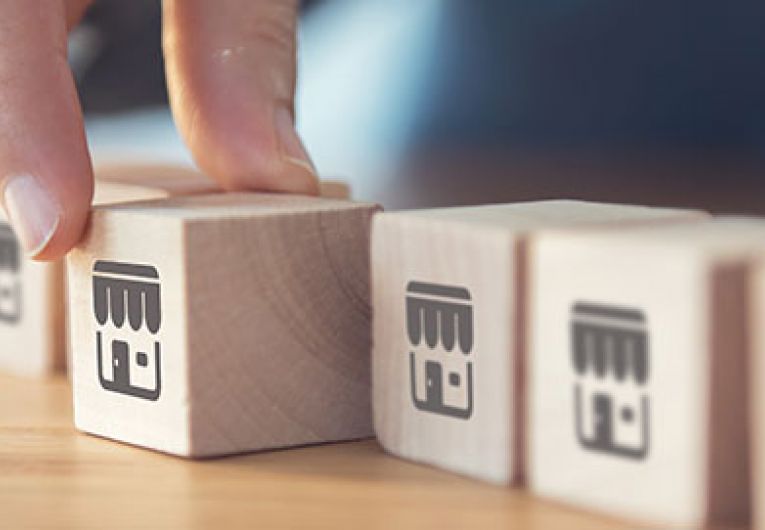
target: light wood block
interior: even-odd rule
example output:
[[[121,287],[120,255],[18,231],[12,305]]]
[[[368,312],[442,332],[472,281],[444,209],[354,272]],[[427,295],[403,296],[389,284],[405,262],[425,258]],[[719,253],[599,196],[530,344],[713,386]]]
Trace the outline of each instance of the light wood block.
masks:
[[[562,502],[657,525],[689,528],[712,524],[722,527],[746,523],[749,513],[747,410],[747,357],[752,343],[748,331],[751,270],[757,256],[765,251],[765,221],[721,219],[693,224],[646,227],[611,231],[548,233],[536,238],[530,247],[529,390],[528,475],[531,492]]]
[[[212,180],[195,170],[188,168],[172,166],[134,165],[119,165],[117,166],[104,166],[96,168],[96,177],[93,201],[94,206],[163,198],[182,195],[217,193],[220,189]]]
[[[99,181],[119,184],[123,186],[140,187],[164,190],[166,195],[156,195],[146,192],[146,197],[137,197],[138,200],[149,199],[181,194],[189,194],[189,190],[193,189],[196,193],[210,193],[219,191],[219,187],[212,180],[193,168],[173,165],[107,164],[95,168]],[[348,183],[340,179],[321,179],[319,183],[319,195],[326,198],[337,199],[351,199],[351,189]],[[111,198],[115,192],[119,193],[119,188],[103,190],[108,195],[104,198]],[[104,200],[99,200],[99,193],[97,188],[95,204],[104,204]],[[137,191],[132,189],[131,200],[135,200],[134,195]],[[121,188],[126,191],[131,191],[131,188]]]
[[[352,194],[351,189],[348,183],[344,181],[328,179],[320,181],[320,196],[327,198],[348,200],[352,198]]]
[[[69,367],[70,361],[69,342],[66,338],[64,269],[62,262],[41,263],[30,260],[24,256],[6,222],[4,215],[0,212],[0,245],[9,262],[0,264],[0,345],[0,371],[23,376],[43,376]],[[219,187],[212,180],[195,170],[186,167],[131,164],[98,166],[95,170],[96,176],[93,205],[102,205],[165,198],[175,196],[219,192]],[[344,182],[337,180],[322,181],[321,196],[340,198],[348,198],[349,188]]]
[[[0,215],[0,371],[25,376],[46,375],[63,367],[63,314],[62,263],[40,263],[27,259],[4,215]]]
[[[765,529],[765,259],[757,262],[752,268],[752,278],[749,301],[751,309],[750,316],[748,323],[752,338],[752,345],[750,357],[750,375],[749,379],[750,413],[752,472],[752,492],[753,528],[760,530]]]
[[[67,258],[73,362],[75,422],[79,430],[182,456],[200,457],[366,437],[372,434],[369,386],[369,227],[376,205],[299,196],[236,193],[184,197],[95,208],[86,238]]]
[[[704,215],[696,212],[568,201],[546,201],[518,204],[387,213],[375,217],[372,240],[373,346],[373,395],[375,430],[384,448],[395,455],[503,485],[517,480],[521,474],[522,370],[524,343],[524,311],[526,275],[525,247],[530,238],[544,230],[563,227],[663,222],[697,219]]]
[[[36,262],[26,258],[4,217],[0,213],[0,371],[25,376],[43,376],[63,369],[67,364],[67,351],[65,335],[65,293],[63,262]],[[103,179],[99,178],[95,182],[94,204],[108,204],[185,194],[209,192],[217,189],[210,181],[197,173],[187,171],[173,173],[170,168],[131,167],[123,166],[106,171]]]

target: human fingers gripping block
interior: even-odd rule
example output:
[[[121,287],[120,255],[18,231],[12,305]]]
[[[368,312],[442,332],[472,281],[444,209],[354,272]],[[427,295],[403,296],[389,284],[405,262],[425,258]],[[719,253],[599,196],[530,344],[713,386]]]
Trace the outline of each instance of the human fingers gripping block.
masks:
[[[368,230],[376,205],[296,196],[242,193],[177,198],[95,209],[87,238],[68,258],[74,373],[75,423],[87,432],[183,456],[198,457],[365,437],[372,435],[369,384]]]
[[[524,345],[525,245],[536,232],[556,227],[679,221],[700,218],[698,212],[565,201],[546,201],[534,203],[387,213],[375,217],[372,247],[372,282],[374,317],[373,378],[375,430],[383,446],[396,455],[493,482],[507,484],[520,474],[522,406],[521,369]]]
[[[727,220],[685,225],[627,229],[617,232],[544,234],[532,242],[530,256],[529,455],[529,482],[533,492],[578,506],[656,524],[694,527],[709,524],[745,524],[748,513],[748,490],[746,370],[749,336],[746,326],[751,262],[765,240],[765,223]]]

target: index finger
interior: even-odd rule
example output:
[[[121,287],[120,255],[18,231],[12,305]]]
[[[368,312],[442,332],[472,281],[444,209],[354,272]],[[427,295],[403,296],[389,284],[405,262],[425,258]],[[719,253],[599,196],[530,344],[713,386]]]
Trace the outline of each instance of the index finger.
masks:
[[[10,222],[27,254],[36,259],[54,259],[60,257],[79,240],[88,214],[92,193],[92,171],[85,138],[79,102],[66,56],[67,34],[67,14],[62,1],[0,0],[0,183],[3,203]]]

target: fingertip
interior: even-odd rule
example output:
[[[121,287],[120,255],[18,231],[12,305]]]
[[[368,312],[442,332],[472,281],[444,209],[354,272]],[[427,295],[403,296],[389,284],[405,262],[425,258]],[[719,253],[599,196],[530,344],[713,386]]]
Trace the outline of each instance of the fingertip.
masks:
[[[280,113],[276,110],[274,119],[263,118],[264,112],[248,112],[243,108],[235,119],[225,119],[224,113],[218,113],[218,119],[207,120],[195,130],[193,135],[188,135],[190,147],[199,168],[218,182],[223,189],[230,191],[247,190],[315,195],[319,194],[319,180],[315,169],[290,121],[290,131],[280,124]],[[242,113],[248,116],[242,120]]]
[[[223,3],[204,0],[166,0],[163,4],[164,46],[170,103],[180,131],[200,168],[227,190],[253,190],[309,194],[319,194],[319,183],[313,164],[295,129],[292,108],[294,97],[296,67],[295,62],[297,1],[259,2],[232,0]]]
[[[3,191],[3,202],[8,220],[15,233],[20,245],[29,258],[40,261],[48,261],[61,258],[69,250],[78,243],[86,222],[89,209],[90,197],[86,190],[80,189],[80,193],[72,196],[71,191],[65,193],[68,197],[58,196],[58,189],[31,175],[15,175],[7,178]]]
[[[85,230],[90,210],[88,206],[82,210],[68,215],[63,215],[56,226],[50,238],[41,246],[28,254],[30,258],[36,261],[53,261],[63,258],[73,248],[79,243]]]

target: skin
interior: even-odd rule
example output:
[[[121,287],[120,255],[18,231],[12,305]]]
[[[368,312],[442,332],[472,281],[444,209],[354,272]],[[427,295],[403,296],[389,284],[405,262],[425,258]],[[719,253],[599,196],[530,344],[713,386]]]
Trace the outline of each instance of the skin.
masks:
[[[163,47],[171,106],[177,126],[201,170],[227,190],[248,189],[317,194],[318,182],[310,160],[294,128],[293,105],[295,82],[295,39],[297,0],[163,0]],[[7,214],[27,253],[35,259],[50,260],[59,258],[80,240],[89,211],[93,190],[93,174],[83,128],[81,110],[66,56],[67,31],[79,21],[91,0],[0,0],[0,121],[0,185]],[[55,223],[50,222],[50,212],[55,211]],[[24,199],[17,199],[21,187]]]

